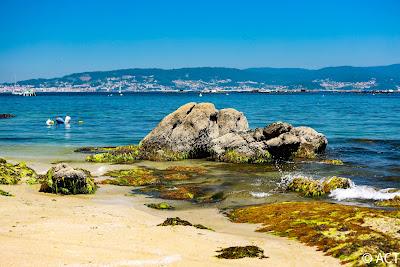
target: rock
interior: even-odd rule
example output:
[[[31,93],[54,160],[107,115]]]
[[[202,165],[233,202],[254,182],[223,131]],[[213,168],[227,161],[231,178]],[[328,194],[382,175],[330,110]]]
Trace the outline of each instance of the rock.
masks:
[[[0,114],[0,119],[7,119],[17,117],[13,114]]]
[[[262,163],[269,162],[273,159],[281,159],[286,160],[293,157],[304,158],[313,158],[325,149],[327,142],[325,136],[308,127],[296,127],[284,122],[275,122],[263,128],[258,128],[250,131],[245,114],[231,108],[218,110],[210,103],[187,103],[164,118],[140,143],[140,152],[137,158],[151,160],[179,160],[189,158],[210,158],[216,160],[239,163]]]
[[[281,122],[276,122],[266,126],[263,130],[264,140],[268,140],[277,137],[282,134],[285,133],[289,132],[293,127],[293,126],[287,123]]]
[[[21,180],[25,178],[30,179],[36,179],[37,175],[35,171],[27,166],[25,162],[21,162],[17,164],[14,165],[10,163],[7,163],[7,161],[3,159],[0,159],[0,184],[16,184],[20,182]]]
[[[94,180],[89,171],[82,169],[75,169],[65,163],[60,163],[53,167],[44,175],[40,190],[40,192],[45,192],[59,194],[91,194],[95,192],[97,188],[94,182]]]

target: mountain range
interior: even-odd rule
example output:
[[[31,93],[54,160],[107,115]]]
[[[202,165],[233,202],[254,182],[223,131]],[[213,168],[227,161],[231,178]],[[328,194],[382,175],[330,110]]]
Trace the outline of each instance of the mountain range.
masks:
[[[138,68],[116,70],[75,73],[61,77],[46,79],[33,79],[16,82],[21,86],[31,86],[36,88],[57,87],[93,87],[102,92],[102,88],[113,88],[117,85],[124,90],[135,88],[148,89],[160,88],[169,89],[202,89],[215,86],[219,88],[232,89],[246,86],[250,88],[263,89],[283,88],[288,89],[304,88],[309,89],[358,89],[367,90],[400,89],[400,64],[384,66],[362,67],[343,66],[337,67],[328,67],[314,70],[299,68],[271,68],[267,67],[242,69],[217,67],[203,67],[170,69],[148,68],[144,69]]]

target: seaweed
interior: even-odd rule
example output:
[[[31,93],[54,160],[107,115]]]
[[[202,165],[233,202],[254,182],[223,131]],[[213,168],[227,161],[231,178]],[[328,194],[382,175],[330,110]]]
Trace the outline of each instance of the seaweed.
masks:
[[[287,186],[286,190],[291,191],[298,192],[307,197],[318,197],[323,196],[338,188],[350,188],[351,183],[350,179],[341,177],[334,176],[326,179],[320,180],[315,180],[310,178],[304,177],[297,177],[293,178]]]
[[[233,222],[244,223],[255,223],[263,225],[256,231],[272,233],[276,235],[290,238],[294,238],[310,246],[315,246],[326,254],[338,258],[344,263],[350,263],[354,265],[363,265],[361,256],[365,253],[369,253],[373,255],[380,253],[395,252],[400,251],[400,211],[388,211],[329,203],[318,201],[311,202],[286,202],[245,207],[232,210],[228,216]],[[391,228],[391,232],[386,230]]]
[[[0,184],[18,184],[23,178],[34,179],[38,176],[37,175],[35,171],[27,166],[25,162],[21,162],[17,164],[13,165],[13,164],[7,162],[6,160],[2,159],[0,162]]]
[[[256,246],[252,245],[248,246],[237,246],[225,248],[221,249],[215,252],[221,253],[215,257],[218,257],[216,258],[231,259],[238,259],[247,257],[254,258],[260,258],[258,259],[268,258],[268,257],[264,255],[264,251],[260,248]]]
[[[130,145],[126,146],[121,146],[113,148],[106,148],[107,152],[90,155],[86,157],[86,161],[90,162],[103,163],[116,163],[120,164],[127,163],[131,163],[135,162],[140,159],[139,158],[139,146],[133,145]]]
[[[10,193],[1,189],[0,190],[0,195],[5,196],[12,196],[14,195]]]
[[[377,206],[386,207],[391,207],[400,208],[400,196],[396,196],[392,199],[391,199],[379,201],[375,203]]]
[[[185,226],[191,226],[199,229],[212,230],[212,229],[200,224],[193,224],[188,221],[179,218],[179,217],[176,217],[172,218],[168,218],[162,223],[157,226],[178,226],[176,225]]]
[[[107,179],[100,182],[103,184],[109,184],[123,186],[140,186],[149,185],[153,184],[158,183],[159,180],[157,176],[155,176],[153,171],[151,170],[139,167],[134,168],[125,170],[119,170],[109,171],[104,175],[112,177],[115,179]]]
[[[173,206],[165,202],[160,202],[162,203],[155,203],[145,204],[147,207],[160,210],[169,210],[176,209]]]

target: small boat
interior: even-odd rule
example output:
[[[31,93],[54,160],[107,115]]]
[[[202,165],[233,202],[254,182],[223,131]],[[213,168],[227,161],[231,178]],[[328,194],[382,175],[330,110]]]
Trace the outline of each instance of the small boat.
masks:
[[[199,96],[200,97],[202,97],[202,93],[200,91]]]

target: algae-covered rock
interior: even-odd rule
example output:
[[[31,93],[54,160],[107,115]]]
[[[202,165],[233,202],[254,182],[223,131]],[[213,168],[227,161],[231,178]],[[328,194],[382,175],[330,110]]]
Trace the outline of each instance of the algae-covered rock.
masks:
[[[112,147],[105,149],[104,147],[103,150],[107,151],[107,152],[90,155],[86,157],[86,161],[98,163],[132,163],[138,160],[139,158],[139,146],[131,145],[127,145],[129,146],[121,146],[113,148]]]
[[[3,113],[1,114],[0,115],[0,119],[7,119],[16,117],[16,115],[7,113]]]
[[[25,162],[21,162],[17,164],[14,165],[10,163],[7,163],[3,158],[0,163],[0,184],[16,184],[25,178],[30,179],[36,179],[37,175],[35,171],[27,166]]]
[[[220,253],[215,257],[219,258],[230,259],[238,259],[247,257],[252,258],[258,258],[262,259],[263,258],[267,258],[264,254],[263,250],[256,246],[250,245],[252,246],[239,246],[224,248],[217,251],[216,252]]]
[[[388,211],[329,203],[318,201],[310,202],[286,202],[244,207],[232,210],[228,216],[232,221],[240,223],[253,223],[262,225],[257,231],[262,232],[266,232],[290,238],[294,238],[310,246],[315,246],[327,254],[338,258],[344,263],[349,263],[355,266],[365,266],[361,256],[365,253],[369,253],[375,255],[400,251],[400,211]],[[392,260],[395,254],[388,257]]]
[[[82,169],[75,169],[65,163],[60,163],[50,169],[42,178],[40,192],[54,193],[57,194],[90,194],[95,193],[97,187],[95,184],[94,180],[89,171]]]
[[[12,194],[8,192],[1,189],[0,190],[0,195],[5,196],[14,196]]]
[[[153,174],[155,173],[151,170],[139,167],[133,167],[135,168],[124,170],[119,170],[109,171],[104,175],[112,177],[115,179],[107,179],[102,181],[101,183],[106,184],[110,184],[122,186],[141,186],[154,184],[158,182],[158,177]]]
[[[199,229],[212,230],[212,229],[200,224],[193,224],[188,221],[178,218],[180,217],[177,217],[173,218],[168,218],[162,223],[157,226],[175,226],[179,225],[184,226],[192,226]]]
[[[163,178],[166,180],[172,181],[177,180],[187,180],[204,174],[208,171],[203,167],[199,166],[169,166],[163,173]]]
[[[400,208],[400,196],[395,196],[394,198],[386,200],[379,201],[375,203],[378,206],[387,207],[391,207]]]
[[[160,210],[170,210],[175,208],[169,204],[165,202],[160,202],[162,203],[155,203],[145,204],[147,207]]]
[[[325,195],[336,189],[340,188],[345,189],[351,187],[351,179],[333,176],[329,178],[321,180],[315,180],[310,178],[304,177],[296,177],[291,180],[288,184],[286,190],[291,191],[298,192],[307,197],[317,197]]]
[[[344,162],[342,160],[336,159],[325,159],[327,160],[322,160],[321,163],[322,163],[330,165],[334,165],[339,166],[344,165]]]

